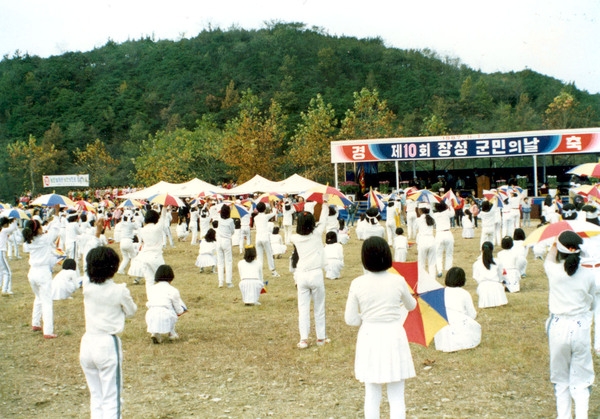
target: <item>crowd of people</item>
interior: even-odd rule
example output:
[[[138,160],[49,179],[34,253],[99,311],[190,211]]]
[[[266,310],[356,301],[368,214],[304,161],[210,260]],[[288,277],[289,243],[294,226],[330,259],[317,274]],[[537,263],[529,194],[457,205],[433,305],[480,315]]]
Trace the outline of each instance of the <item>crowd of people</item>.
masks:
[[[413,200],[400,190],[383,208],[372,207],[358,216],[356,202],[349,205],[343,218],[325,194],[322,203],[308,202],[293,196],[262,202],[256,196],[225,203],[216,198],[189,199],[179,208],[157,205],[120,210],[98,207],[97,213],[68,209],[56,212],[35,207],[32,219],[19,228],[17,220],[0,219],[2,293],[11,294],[10,256],[20,257],[18,242],[22,239],[24,252],[29,253],[30,267],[28,277],[35,296],[32,315],[32,329],[47,339],[54,339],[52,300],[68,298],[77,288],[83,287],[87,331],[81,342],[81,363],[90,389],[92,414],[117,410],[121,384],[112,379],[117,375],[122,355],[118,334],[123,331],[125,317],[133,315],[137,309],[126,286],[113,283],[115,274],[128,274],[135,283],[145,282],[147,301],[147,332],[154,343],[179,339],[174,325],[187,309],[174,283],[173,269],[164,261],[163,250],[174,245],[171,225],[176,215],[176,239],[199,247],[195,264],[203,274],[216,273],[216,287],[233,287],[236,276],[244,305],[257,306],[269,276],[278,277],[274,259],[288,254],[297,289],[299,349],[309,348],[312,304],[317,346],[329,344],[325,315],[325,279],[336,280],[344,274],[344,246],[350,239],[350,228],[355,226],[355,238],[362,241],[361,260],[365,273],[351,282],[344,318],[349,326],[360,326],[356,344],[355,377],[365,384],[365,417],[379,417],[382,384],[386,384],[392,417],[402,417],[404,410],[404,381],[415,374],[407,338],[402,325],[408,312],[416,306],[414,292],[399,275],[388,272],[393,262],[406,262],[410,247],[416,246],[419,279],[431,288],[444,287],[448,324],[435,335],[435,349],[446,352],[471,349],[480,345],[482,332],[472,296],[463,289],[468,276],[464,268],[454,263],[454,240],[473,240],[475,228],[480,229],[480,253],[469,268],[476,283],[479,310],[509,304],[508,294],[520,291],[520,280],[526,276],[528,251],[524,229],[530,226],[531,203],[514,187],[505,193],[479,202],[473,198],[436,199],[432,202]],[[556,241],[532,245],[534,257],[546,257],[545,266],[550,285],[550,318],[548,324],[551,378],[555,388],[559,417],[569,417],[573,399],[578,417],[584,417],[593,377],[590,340],[592,320],[599,332],[600,308],[592,311],[596,298],[595,271],[599,257],[593,250],[595,246],[566,234]],[[599,225],[597,206],[567,203],[548,197],[541,208],[541,225],[576,219]],[[120,258],[104,235],[107,228],[113,228],[112,238],[120,250]],[[237,246],[242,256],[236,274],[233,269],[233,249]],[[62,259],[62,270],[52,279],[52,268]],[[594,350],[600,354],[600,332],[595,334]],[[99,374],[100,364],[110,364],[110,374]],[[568,278],[578,281],[576,286],[564,288]],[[232,208],[240,207],[239,217],[232,217]],[[11,241],[18,244],[11,254],[8,250]],[[107,213],[112,212],[112,222],[106,223]],[[576,342],[566,339],[576,332]]]

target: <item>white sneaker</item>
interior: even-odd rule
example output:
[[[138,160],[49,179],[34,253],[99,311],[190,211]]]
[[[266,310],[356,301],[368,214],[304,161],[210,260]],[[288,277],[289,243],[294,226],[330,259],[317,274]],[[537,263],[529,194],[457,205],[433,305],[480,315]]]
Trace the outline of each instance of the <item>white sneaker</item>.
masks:
[[[173,332],[169,334],[169,339],[172,340],[177,340],[179,339],[179,335],[175,332]]]
[[[152,342],[155,344],[160,344],[162,341],[162,336],[160,334],[154,333],[151,336]]]
[[[281,277],[281,275],[275,270],[272,271],[272,276],[275,277]]]
[[[300,349],[304,349],[308,348],[308,342],[305,340],[301,340],[297,345],[298,348]]]

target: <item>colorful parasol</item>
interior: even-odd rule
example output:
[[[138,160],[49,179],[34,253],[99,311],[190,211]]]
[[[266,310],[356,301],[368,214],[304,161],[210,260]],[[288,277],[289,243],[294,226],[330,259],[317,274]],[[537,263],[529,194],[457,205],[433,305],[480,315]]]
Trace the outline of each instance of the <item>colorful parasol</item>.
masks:
[[[143,204],[141,202],[134,199],[127,199],[118,205],[118,208],[141,208]]]
[[[418,262],[393,262],[391,271],[403,276],[409,286],[413,291],[417,300],[417,307],[409,313],[404,323],[404,327],[409,342],[418,344],[427,347],[438,331],[448,324],[448,319],[444,300],[445,293],[444,288],[436,288],[432,289],[431,283],[441,287],[438,283],[432,280],[424,288],[419,283],[419,276],[426,275],[424,271],[419,272],[418,266]],[[429,289],[424,292],[423,289]]]
[[[231,218],[238,218],[240,219],[246,215],[250,213],[248,209],[242,205],[234,202],[227,201],[221,204],[222,205],[226,205],[230,206],[231,212]],[[220,209],[220,205],[218,208]]]
[[[458,199],[454,192],[450,188],[441,198],[448,206],[453,208],[456,207],[459,203]]]
[[[92,203],[89,202],[84,200],[80,200],[75,202],[75,208],[80,211],[86,211],[96,213],[97,210]]]
[[[65,196],[57,194],[46,194],[38,197],[31,202],[32,205],[47,206],[53,206],[58,205],[62,207],[75,207],[75,202]]]
[[[13,208],[8,204],[4,203],[0,203],[0,210],[5,210],[11,208]]]
[[[18,219],[27,220],[31,219],[31,218],[30,214],[23,210],[18,208],[11,208],[3,211],[0,214],[1,217],[5,217],[11,219]]]
[[[581,176],[586,176],[600,178],[600,163],[586,163],[577,166],[573,168],[565,173]]]
[[[376,207],[380,212],[384,211],[386,205],[384,201],[383,196],[375,191],[374,191],[371,186],[369,192],[364,196],[367,197],[367,208]]]
[[[319,185],[308,190],[300,195],[304,198],[305,201],[313,201],[319,203],[323,203],[323,194],[329,195],[329,199],[328,203],[331,205],[335,205],[338,207],[345,207],[351,204],[353,202],[345,196],[342,192],[335,188],[328,185]]]
[[[179,207],[184,205],[183,201],[179,198],[175,196],[166,193],[164,194],[160,194],[154,195],[148,198],[148,202],[157,204],[165,206],[175,206]]]
[[[98,205],[107,208],[113,208],[115,207],[115,203],[112,201],[108,199],[101,199],[103,200],[99,201]]]
[[[419,202],[423,202],[432,203],[441,202],[442,198],[438,195],[426,189],[420,189],[411,191],[407,194],[407,198]]]
[[[274,202],[283,200],[283,194],[281,194],[273,192],[267,192],[269,193],[264,193],[257,197],[256,202],[272,203]]]
[[[554,240],[561,233],[568,230],[576,232],[581,238],[588,238],[600,235],[600,226],[585,221],[569,220],[565,220],[554,223],[547,224],[536,229],[525,239],[524,244],[529,245]]]

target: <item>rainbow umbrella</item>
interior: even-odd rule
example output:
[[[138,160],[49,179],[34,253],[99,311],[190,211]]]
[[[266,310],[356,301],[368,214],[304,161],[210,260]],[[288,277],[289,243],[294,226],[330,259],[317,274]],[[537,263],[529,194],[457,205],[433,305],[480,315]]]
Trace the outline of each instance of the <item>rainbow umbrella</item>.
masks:
[[[165,194],[160,194],[154,195],[148,198],[149,203],[154,203],[165,206],[175,206],[180,207],[185,205],[181,199],[175,196],[169,194],[163,193]]]
[[[580,176],[586,176],[600,178],[600,163],[586,163],[577,166],[573,168],[566,172],[566,173],[570,174],[574,174]]]
[[[427,347],[431,342],[438,331],[448,324],[448,318],[445,305],[445,292],[444,288],[431,289],[433,287],[429,283],[424,287],[419,284],[419,275],[418,262],[393,262],[391,272],[396,273],[402,276],[412,290],[417,301],[417,306],[414,310],[410,311],[404,323],[404,327],[409,342],[421,345]],[[441,286],[432,279],[430,282],[436,284],[433,286]],[[426,275],[422,271],[420,275]],[[424,289],[428,291],[420,292]]]
[[[273,192],[268,192],[270,193],[264,193],[257,197],[256,201],[258,202],[271,203],[283,200],[283,194],[281,194]]]
[[[407,199],[410,199],[419,202],[434,203],[441,202],[442,198],[437,194],[433,192],[426,189],[419,189],[411,191],[407,194]]]
[[[9,204],[1,203],[0,204],[0,210],[4,210],[12,208]]]
[[[450,189],[443,195],[442,196],[442,200],[444,200],[448,206],[453,208],[457,206],[459,203],[459,201],[457,197],[454,192]]]
[[[142,207],[142,203],[134,199],[127,199],[120,204],[119,203],[118,208],[138,208]]]
[[[65,196],[58,194],[46,194],[38,197],[31,202],[32,205],[47,206],[53,206],[57,205],[63,207],[74,207],[76,203],[69,198]]]
[[[529,245],[553,240],[564,231],[573,231],[583,238],[588,238],[600,235],[600,226],[585,221],[569,220],[564,220],[554,223],[547,224],[536,229],[525,239],[524,244]]]
[[[300,195],[304,198],[305,201],[313,201],[319,203],[323,203],[323,195],[328,195],[329,199],[328,203],[331,205],[335,205],[338,207],[345,207],[349,206],[353,202],[342,193],[342,192],[335,188],[328,185],[319,185],[308,190]]]
[[[368,208],[375,207],[381,212],[383,212],[385,208],[386,204],[385,205],[384,199],[382,195],[376,192],[370,187],[369,193],[365,194],[367,198],[367,206]]]
[[[250,214],[249,213],[248,209],[242,205],[232,202],[224,202],[224,203],[220,205],[226,205],[230,206],[231,212],[231,218],[238,218],[240,219],[246,215]]]
[[[11,219],[18,219],[27,220],[31,219],[31,218],[30,214],[23,210],[19,208],[11,208],[5,210],[1,213],[0,214],[1,217],[5,217]]]

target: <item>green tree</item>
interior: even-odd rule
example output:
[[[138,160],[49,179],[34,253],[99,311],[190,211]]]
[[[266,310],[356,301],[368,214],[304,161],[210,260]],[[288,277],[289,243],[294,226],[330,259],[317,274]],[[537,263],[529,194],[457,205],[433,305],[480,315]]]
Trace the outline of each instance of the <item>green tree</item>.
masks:
[[[78,148],[74,151],[75,161],[75,165],[79,168],[80,172],[89,174],[91,185],[100,186],[112,184],[112,176],[116,171],[120,163],[118,159],[113,158],[109,153],[104,143],[97,138],[93,143],[88,143],[82,151]]]
[[[240,183],[249,180],[256,174],[272,179],[278,178],[278,165],[281,159],[281,151],[285,134],[284,126],[285,118],[278,103],[273,100],[266,114],[260,110],[261,100],[248,89],[243,93],[240,105],[240,112],[238,116],[226,124],[223,142],[222,159],[230,168],[229,173]]]
[[[54,175],[58,174],[57,169],[59,160],[64,157],[64,152],[58,151],[53,144],[42,144],[38,145],[35,137],[30,134],[29,141],[18,141],[7,146],[7,152],[12,161],[9,170],[13,175],[23,179],[22,188],[30,190],[33,196],[42,188],[42,177],[45,175]]]
[[[301,122],[297,128],[289,146],[288,157],[292,167],[296,167],[301,175],[319,182],[324,183],[333,178],[333,168],[330,161],[330,144],[334,139],[335,129],[337,122],[332,104],[325,104],[322,97],[319,93],[315,98],[311,99],[308,111],[301,113]]]
[[[394,125],[396,118],[395,114],[388,108],[387,101],[379,99],[379,94],[377,90],[369,90],[364,88],[359,92],[354,92],[354,107],[346,111],[345,116],[341,123],[338,139],[362,139],[385,138],[392,137],[397,134],[398,130]]]

